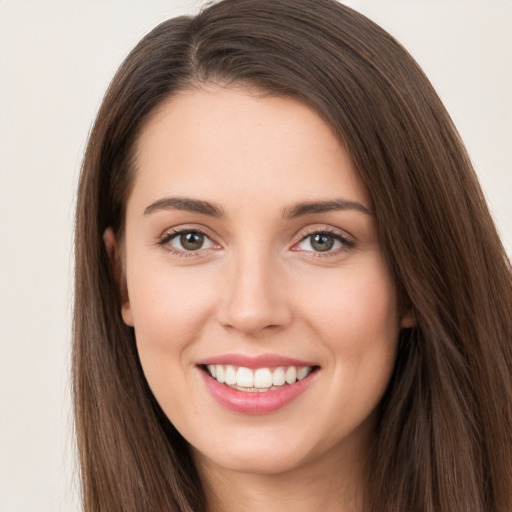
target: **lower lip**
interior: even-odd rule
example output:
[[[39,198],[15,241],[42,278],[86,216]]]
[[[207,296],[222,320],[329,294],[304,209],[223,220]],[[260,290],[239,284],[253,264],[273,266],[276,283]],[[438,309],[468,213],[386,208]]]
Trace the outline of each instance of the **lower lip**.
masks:
[[[267,414],[278,410],[286,406],[304,392],[312,382],[317,372],[313,372],[305,378],[293,384],[284,386],[280,389],[270,391],[254,392],[246,392],[235,389],[220,383],[213,378],[206,372],[200,369],[202,375],[207,388],[215,400],[223,406],[235,412],[249,414]]]

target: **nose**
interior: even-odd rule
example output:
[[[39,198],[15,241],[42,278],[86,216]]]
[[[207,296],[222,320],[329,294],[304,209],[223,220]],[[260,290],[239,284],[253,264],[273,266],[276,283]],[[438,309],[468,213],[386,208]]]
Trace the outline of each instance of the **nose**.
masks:
[[[272,257],[262,252],[247,251],[234,257],[225,286],[225,292],[219,310],[218,317],[221,324],[228,329],[235,330],[246,336],[257,337],[269,331],[277,331],[283,329],[289,325],[292,319],[292,314],[282,273],[277,262],[273,261]]]

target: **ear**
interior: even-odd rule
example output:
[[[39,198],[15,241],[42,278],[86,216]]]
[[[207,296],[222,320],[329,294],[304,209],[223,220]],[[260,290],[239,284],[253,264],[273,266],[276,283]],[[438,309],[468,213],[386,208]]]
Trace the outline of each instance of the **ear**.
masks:
[[[411,308],[408,308],[402,315],[400,322],[400,328],[411,328],[416,326],[417,324],[415,315]]]
[[[130,301],[128,295],[126,278],[126,274],[122,263],[120,242],[117,241],[112,228],[108,227],[103,234],[103,239],[107,253],[120,294],[122,307],[121,312],[123,320],[128,326],[133,326],[133,318]]]

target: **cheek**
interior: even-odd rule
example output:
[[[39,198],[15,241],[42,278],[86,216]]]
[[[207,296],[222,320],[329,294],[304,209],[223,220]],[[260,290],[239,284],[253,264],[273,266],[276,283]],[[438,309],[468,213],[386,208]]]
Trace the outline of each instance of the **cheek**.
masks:
[[[208,286],[208,280],[197,271],[183,272],[163,267],[160,269],[153,269],[149,272],[135,272],[128,278],[128,290],[134,323],[142,338],[147,338],[155,341],[173,341],[173,345],[180,344],[183,333],[191,334],[210,309],[212,304],[212,286]]]
[[[317,328],[321,329],[334,346],[352,348],[357,352],[365,347],[373,344],[379,340],[387,340],[394,337],[397,332],[399,323],[394,285],[383,265],[372,264],[356,270],[343,272],[338,275],[327,275],[321,280],[317,280],[314,288],[309,286],[300,294],[308,304],[307,308],[310,320]]]
[[[399,329],[399,323],[394,286],[383,266],[374,266],[354,273],[346,272],[339,280],[338,286],[331,286],[337,279],[330,279],[330,286],[325,286],[323,292],[311,293],[309,297],[309,306],[307,316],[310,328],[314,330],[327,349],[329,362],[326,366],[332,373],[330,393],[333,401],[342,404],[362,417],[370,413],[377,404],[387,386],[394,365]]]
[[[212,305],[211,286],[204,286],[204,280],[200,275],[184,272],[171,272],[168,268],[154,269],[150,272],[134,272],[128,275],[128,289],[138,351],[142,366],[149,384],[157,396],[162,389],[181,385],[181,381],[176,377],[183,374],[183,367],[189,359],[187,349],[200,337]],[[203,280],[203,286],[199,285]]]

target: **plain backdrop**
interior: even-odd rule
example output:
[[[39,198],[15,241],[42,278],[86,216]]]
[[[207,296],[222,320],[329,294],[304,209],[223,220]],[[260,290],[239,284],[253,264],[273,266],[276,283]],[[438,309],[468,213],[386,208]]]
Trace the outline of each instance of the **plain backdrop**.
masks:
[[[86,139],[103,94],[118,65],[137,41],[157,23],[176,14],[198,11],[201,2],[183,0],[153,1],[66,0],[60,1],[0,0],[0,512],[78,512],[78,497],[70,401],[70,336],[72,305],[72,246],[74,195]],[[445,103],[467,145],[509,254],[512,250],[512,98],[512,0],[349,0],[345,2],[372,18],[398,38],[424,68]]]

